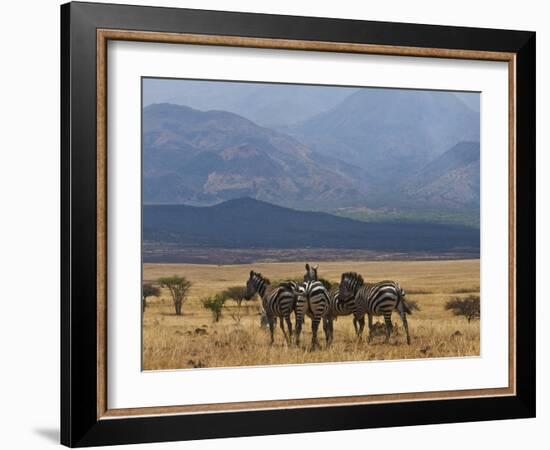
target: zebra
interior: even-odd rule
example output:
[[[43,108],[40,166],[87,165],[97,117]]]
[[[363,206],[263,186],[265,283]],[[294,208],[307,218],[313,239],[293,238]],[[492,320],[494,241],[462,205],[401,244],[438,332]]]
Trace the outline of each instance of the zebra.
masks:
[[[327,346],[329,343],[329,336],[328,323],[326,319],[329,305],[328,292],[323,283],[315,279],[309,277],[317,277],[317,265],[313,268],[306,264],[306,273],[304,277],[304,282],[296,287],[297,298],[295,307],[296,315],[296,328],[295,332],[296,340],[296,345],[299,345],[301,331],[305,314],[312,319],[312,349],[315,349],[317,345],[317,334],[319,325],[322,319]]]
[[[383,315],[386,328],[386,337],[385,342],[388,343],[393,327],[390,316],[395,308],[399,313],[403,323],[407,338],[407,345],[411,342],[408,328],[407,315],[412,313],[410,309],[404,300],[406,293],[397,282],[387,280],[369,284],[365,284],[361,275],[354,272],[342,273],[339,291],[339,295],[343,298],[354,297],[354,323],[358,336],[361,337],[365,323],[364,317],[367,313],[369,330],[368,342],[371,343],[372,329],[372,315]]]
[[[325,327],[328,332],[327,342],[330,344],[333,340],[334,332],[333,321],[339,316],[352,314],[354,309],[354,299],[352,295],[347,300],[342,300],[339,294],[339,284],[331,287],[328,291],[328,298],[329,306],[325,317],[326,323]],[[305,266],[306,272],[304,276],[304,281],[319,281],[318,274],[318,269],[319,265],[311,266],[307,263]]]
[[[337,318],[339,316],[344,316],[353,314],[355,310],[355,299],[353,295],[346,298],[342,297],[340,293],[340,285],[336,284],[328,291],[329,305],[329,309],[327,317],[329,336],[329,342],[332,342],[334,334],[334,328],[333,323]],[[354,321],[353,321],[356,334],[358,333],[358,326],[354,316]]]
[[[260,273],[251,270],[246,286],[246,290],[244,296],[245,300],[249,300],[257,293],[261,296],[263,309],[262,316],[264,316],[269,326],[271,338],[271,344],[274,344],[274,332],[277,316],[280,320],[280,326],[286,341],[290,345],[292,334],[292,324],[290,316],[295,307],[297,295],[292,283],[283,283],[275,287],[272,287],[269,280]],[[288,336],[285,330],[284,323],[285,321],[288,329]]]
[[[318,269],[319,265],[311,266],[307,263],[305,265],[306,272],[304,275],[304,282],[307,281],[319,281],[318,276]]]

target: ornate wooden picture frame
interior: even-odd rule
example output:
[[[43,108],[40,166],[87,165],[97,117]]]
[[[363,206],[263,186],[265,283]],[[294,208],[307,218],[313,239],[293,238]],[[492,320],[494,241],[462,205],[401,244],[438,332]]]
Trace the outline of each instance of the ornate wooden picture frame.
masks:
[[[61,373],[61,442],[69,446],[84,446],[334,430],[454,422],[535,417],[535,33],[530,32],[377,22],[84,3],[76,2],[61,6],[61,119],[62,254]],[[508,63],[509,81],[508,138],[509,200],[508,247],[509,261],[508,386],[500,388],[374,395],[161,406],[118,409],[110,408],[107,401],[107,194],[107,45],[108,41],[128,41],[328,52],[499,61]]]

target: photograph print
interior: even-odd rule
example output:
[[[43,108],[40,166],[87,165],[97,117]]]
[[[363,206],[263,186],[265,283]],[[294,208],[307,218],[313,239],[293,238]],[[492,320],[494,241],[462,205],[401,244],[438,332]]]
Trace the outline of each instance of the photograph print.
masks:
[[[143,77],[142,87],[142,370],[182,369],[462,357],[480,356],[480,92],[386,88],[362,86],[337,86]]]

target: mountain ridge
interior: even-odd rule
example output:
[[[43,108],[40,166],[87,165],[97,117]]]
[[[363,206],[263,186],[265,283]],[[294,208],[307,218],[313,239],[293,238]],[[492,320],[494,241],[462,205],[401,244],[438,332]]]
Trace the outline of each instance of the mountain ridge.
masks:
[[[310,149],[291,137],[270,129],[256,125],[251,121],[236,114],[223,111],[200,111],[184,106],[165,103],[144,107],[143,167],[144,181],[144,202],[151,203],[215,204],[228,199],[249,196],[288,206],[298,206],[311,200],[326,206],[360,201],[362,191],[347,178],[316,161]]]
[[[364,88],[356,92],[331,109],[294,126],[288,127],[283,130],[308,146],[323,154],[329,154],[346,162],[354,164],[379,175],[379,183],[386,183],[395,177],[395,173],[414,173],[420,170],[433,159],[460,141],[473,140],[479,141],[479,116],[456,96],[449,92],[437,92],[402,89]]]
[[[427,165],[414,180],[409,181],[402,190],[403,198],[412,199],[417,204],[427,204],[452,209],[467,207],[479,209],[480,199],[480,142],[460,142],[451,148]]]
[[[295,137],[257,124],[232,112],[218,110],[200,111],[187,106],[162,103],[147,106],[143,112],[143,150],[144,202],[160,204],[212,205],[231,199],[247,196],[288,207],[311,210],[328,210],[347,207],[370,208],[479,209],[479,171],[470,161],[462,160],[463,168],[446,166],[444,155],[463,141],[435,156],[427,150],[429,137],[425,136],[419,141],[408,139],[421,147],[420,153],[401,156],[402,144],[394,145],[395,154],[380,150],[378,157],[372,156],[367,140],[362,146],[362,157],[368,161],[368,167],[353,158],[347,158],[335,152],[324,152],[313,144],[311,149]],[[399,117],[385,118],[388,130],[382,132],[381,145],[385,143],[384,133],[388,134],[394,142],[398,142],[399,130],[413,125],[401,124]],[[357,92],[352,95],[356,108],[365,109],[364,100]],[[417,96],[415,92],[407,91],[393,97],[395,101]],[[329,125],[321,123],[314,131],[322,137]],[[391,115],[394,107],[379,105],[386,115]],[[447,173],[432,173],[436,164],[446,169]],[[364,131],[357,131],[356,139],[363,144]],[[349,112],[339,114],[339,120],[349,120]],[[345,153],[347,144],[343,138],[339,149]],[[454,95],[448,94],[451,102],[462,103]],[[348,98],[337,107],[342,108],[350,102]],[[337,137],[333,136],[323,144],[328,144]],[[409,112],[413,112],[415,103],[411,103]],[[361,129],[355,121],[351,127]],[[379,97],[382,90],[374,90]],[[479,142],[476,155],[479,160]]]
[[[329,109],[357,89],[342,87],[262,83],[206,81],[202,80],[181,80],[151,79],[144,79],[144,105],[166,102],[187,106],[203,111],[218,109],[230,111],[248,119],[259,125],[270,127],[284,126],[306,119]]]
[[[469,249],[474,252],[479,252],[479,230],[457,225],[439,225],[423,223],[367,223],[322,212],[300,211],[248,198],[242,198],[204,207],[181,205],[143,205],[143,241],[171,243],[189,247],[220,248],[330,248],[396,251],[451,251]]]

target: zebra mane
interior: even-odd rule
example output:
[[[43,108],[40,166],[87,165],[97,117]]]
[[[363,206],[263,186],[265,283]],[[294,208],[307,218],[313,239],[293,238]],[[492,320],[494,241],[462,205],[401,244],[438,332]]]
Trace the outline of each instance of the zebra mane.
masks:
[[[280,282],[279,286],[289,290],[293,290],[296,288],[297,284],[296,282],[290,281],[286,281],[281,283]]]
[[[261,274],[260,272],[253,272],[254,276],[258,277],[259,278],[264,281],[265,284],[270,285],[271,283],[269,279]]]
[[[355,272],[346,272],[342,274],[342,280],[344,280],[346,278],[351,279],[357,281],[360,285],[364,284],[364,282],[363,277],[359,274]]]

